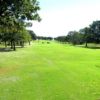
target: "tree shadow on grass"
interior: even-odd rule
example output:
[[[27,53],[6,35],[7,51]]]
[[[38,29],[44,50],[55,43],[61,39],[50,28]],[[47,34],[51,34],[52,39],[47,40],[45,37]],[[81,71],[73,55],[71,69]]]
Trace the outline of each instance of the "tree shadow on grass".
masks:
[[[92,46],[94,47],[90,46],[86,47],[82,45],[83,46],[80,45],[78,46],[76,47],[78,47],[90,49],[100,49],[100,47]]]
[[[86,47],[84,48],[95,49],[100,49],[100,47]]]
[[[0,48],[0,52],[9,52],[14,51],[10,48]]]
[[[11,47],[7,47],[6,49],[5,47],[0,47],[0,52],[11,52],[14,51],[13,49],[11,49]],[[21,46],[16,46],[16,50],[17,48],[20,48],[20,49],[25,47],[21,47]],[[15,50],[15,51],[17,51]]]

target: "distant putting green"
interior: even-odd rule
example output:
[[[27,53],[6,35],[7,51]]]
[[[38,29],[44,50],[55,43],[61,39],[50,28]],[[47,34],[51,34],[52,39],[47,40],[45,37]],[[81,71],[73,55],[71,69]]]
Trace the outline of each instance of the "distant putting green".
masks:
[[[61,44],[53,42],[49,44],[40,42],[36,42],[31,45],[32,46],[27,46],[24,48],[18,48],[17,51],[7,52],[0,52],[0,100],[100,100],[100,49],[90,49],[78,47],[71,46],[67,44]]]

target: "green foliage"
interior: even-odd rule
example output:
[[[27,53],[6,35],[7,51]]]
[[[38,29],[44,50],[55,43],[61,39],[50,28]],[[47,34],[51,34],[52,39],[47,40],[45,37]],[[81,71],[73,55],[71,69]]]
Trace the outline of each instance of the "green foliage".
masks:
[[[68,42],[67,36],[59,36],[55,38],[56,41],[63,42]]]
[[[19,42],[22,41],[24,42],[29,41],[31,40],[31,36],[29,34],[26,30],[25,27],[27,26],[27,22],[26,24],[25,20],[36,20],[40,21],[41,20],[39,14],[38,15],[38,10],[40,10],[39,4],[37,0],[1,0],[0,3],[1,4],[3,5],[0,5],[0,33],[2,33],[1,37],[0,37],[2,41],[7,42],[9,42],[10,40],[11,44],[11,49],[13,45],[14,49],[15,47],[16,41],[17,43],[19,39]]]
[[[49,37],[43,36],[37,36],[37,39],[40,40],[53,40],[53,37]]]
[[[87,47],[87,43],[100,43],[100,21],[94,21],[89,27],[85,27],[85,28],[79,30],[79,32],[74,31],[70,31],[67,36],[69,42],[75,45],[75,44],[79,44],[86,43],[86,47]]]
[[[70,31],[67,36],[68,40],[68,42],[74,44],[72,45],[81,44],[83,43],[83,34],[80,33],[75,31]]]
[[[13,16],[14,17],[18,19],[21,19],[26,20],[24,19],[33,20],[40,20],[40,18],[37,12],[39,9],[40,11],[39,2],[38,4],[37,0],[1,0],[0,3],[1,4],[0,9],[0,17],[3,18],[7,17],[7,15]]]
[[[100,21],[94,21],[90,26],[92,33],[93,38],[95,43],[100,43]]]

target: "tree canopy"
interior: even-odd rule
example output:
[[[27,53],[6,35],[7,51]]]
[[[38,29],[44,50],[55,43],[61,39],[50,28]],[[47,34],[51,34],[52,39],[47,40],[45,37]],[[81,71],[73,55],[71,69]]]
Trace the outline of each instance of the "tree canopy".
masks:
[[[16,43],[14,42],[19,41],[21,42],[24,41],[22,42],[26,41],[26,36],[27,38],[31,37],[27,34],[29,34],[29,32],[27,32],[25,26],[26,28],[27,24],[26,20],[35,20],[40,21],[41,19],[38,13],[39,9],[40,11],[39,2],[36,0],[0,0],[0,34],[1,40],[5,42],[5,43],[7,42],[11,42],[11,48],[14,47],[13,49],[15,50],[15,45]]]

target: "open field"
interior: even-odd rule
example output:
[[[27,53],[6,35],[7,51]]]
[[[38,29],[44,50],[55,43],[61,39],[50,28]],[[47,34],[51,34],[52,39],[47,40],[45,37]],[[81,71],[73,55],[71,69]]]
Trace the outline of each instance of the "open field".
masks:
[[[32,45],[25,48],[18,48],[17,51],[7,52],[0,52],[0,100],[100,100],[100,50],[98,49],[93,49],[70,46],[66,44],[60,44],[52,42],[53,43],[48,44],[44,43],[45,44],[39,43],[33,43]]]

